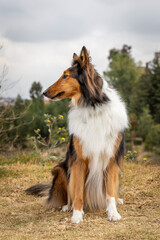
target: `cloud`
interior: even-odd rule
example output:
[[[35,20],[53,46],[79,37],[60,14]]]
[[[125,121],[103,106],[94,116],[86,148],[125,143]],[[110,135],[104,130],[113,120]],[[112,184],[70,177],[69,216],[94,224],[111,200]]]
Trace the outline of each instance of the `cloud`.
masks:
[[[109,14],[109,26],[110,31],[115,32],[123,32],[134,33],[136,37],[136,35],[146,36],[150,35],[155,36],[160,36],[159,26],[160,18],[159,10],[160,8],[160,2],[157,0],[148,1],[142,0],[134,0],[136,1],[128,0],[120,0],[122,1],[114,0],[113,1],[107,0],[100,0],[105,6],[106,10],[106,14]]]
[[[72,0],[68,1],[64,0],[26,0],[11,0],[0,0],[0,20],[1,24],[0,35],[0,41],[4,46],[0,53],[0,65],[7,64],[9,71],[8,78],[13,82],[20,79],[18,83],[16,83],[14,88],[7,92],[9,96],[16,96],[19,92],[24,98],[29,96],[29,89],[33,81],[40,81],[43,87],[47,87],[59,78],[63,71],[70,66],[73,52],[79,53],[82,46],[85,45],[90,51],[93,63],[100,74],[107,68],[107,58],[110,48],[121,48],[123,44],[131,45],[133,55],[137,61],[142,60],[144,63],[152,59],[154,52],[160,50],[160,42],[159,44],[160,34],[159,28],[160,16],[159,12],[160,6],[160,2],[156,0],[149,1],[143,0],[80,0]]]
[[[62,0],[58,1],[52,0],[30,0],[26,1],[12,0],[14,1],[6,0],[1,0],[0,5],[0,20],[2,28],[1,29],[3,37],[7,38],[13,41],[20,42],[39,42],[56,40],[63,41],[67,41],[71,39],[77,39],[88,34],[92,33],[92,31],[96,29],[105,33],[111,32],[133,32],[137,35],[139,34],[144,35],[155,34],[159,36],[160,35],[159,28],[160,16],[159,12],[160,4],[157,0],[148,1],[144,0],[139,1],[137,0],[133,1],[129,0],[87,0],[89,1],[81,0],[82,1],[72,0],[68,1]]]
[[[65,41],[65,40],[77,38],[81,36],[86,33],[86,20],[83,16],[83,6],[79,5],[76,1],[71,0],[69,5],[67,1],[49,1],[51,0],[41,1],[33,0],[23,1],[15,0],[12,2],[6,0],[5,3],[3,0],[0,4],[0,20],[3,26],[2,31],[3,36],[11,40],[19,42],[39,42],[51,40],[58,40]]]

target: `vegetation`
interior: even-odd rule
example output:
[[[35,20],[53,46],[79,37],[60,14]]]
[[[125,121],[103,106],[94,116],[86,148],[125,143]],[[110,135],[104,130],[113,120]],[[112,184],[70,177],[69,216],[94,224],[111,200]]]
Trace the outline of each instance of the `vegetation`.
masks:
[[[59,146],[68,141],[68,130],[64,127],[58,127],[58,122],[59,124],[62,123],[63,125],[63,119],[64,119],[63,115],[60,115],[57,117],[47,114],[44,114],[44,119],[45,117],[44,124],[47,128],[48,132],[48,138],[44,137],[42,137],[41,133],[41,129],[37,128],[39,129],[34,130],[35,134],[35,136],[32,136],[30,139],[32,140],[34,148],[35,148],[36,152],[37,152],[41,153],[45,151],[47,154],[47,160],[53,159],[51,160],[57,160],[55,153],[53,156],[53,151],[55,147]]]
[[[126,133],[127,150],[134,151],[136,145],[143,145],[146,151],[152,151],[155,155],[157,160],[160,152],[159,148],[160,130],[159,132],[160,116],[160,58],[159,54],[155,54],[154,59],[148,63],[147,63],[145,68],[135,62],[132,56],[131,47],[125,44],[121,49],[111,49],[108,57],[109,61],[109,65],[107,69],[104,73],[104,77],[119,91],[127,106],[130,120],[130,127]],[[69,100],[64,100],[57,102],[51,102],[45,103],[42,94],[42,85],[38,82],[33,82],[29,92],[30,94],[30,100],[22,99],[19,94],[14,105],[0,105],[0,151],[10,150],[15,149],[34,148],[36,141],[37,150],[43,151],[47,145],[50,148],[60,143],[60,137],[67,139],[67,133],[65,129],[67,128],[67,113]],[[2,70],[0,82],[0,96],[3,90],[3,83],[6,79],[7,71],[5,66]],[[50,123],[53,123],[49,133],[49,124],[46,117],[47,116]],[[60,115],[63,115],[63,121],[57,121]],[[40,128],[40,132],[36,131]]]
[[[154,59],[148,63],[147,63],[145,68],[140,65],[136,63],[131,54],[131,47],[127,45],[123,45],[122,49],[111,49],[108,57],[109,61],[109,65],[108,69],[104,72],[104,76],[110,83],[113,86],[119,91],[126,104],[128,108],[128,112],[130,120],[130,128],[127,132],[127,145],[130,151],[135,147],[135,142],[144,143],[145,149],[154,152],[157,158],[160,163],[160,150],[159,152],[160,144],[160,133],[159,129],[160,119],[160,53],[155,53]],[[142,141],[139,141],[141,137]]]
[[[128,105],[131,106],[132,102],[132,97],[135,86],[135,85],[138,80],[140,76],[140,71],[131,55],[131,47],[126,45],[124,45],[122,49],[111,49],[108,57],[109,61],[109,67],[108,71],[104,72],[104,76],[106,76],[113,86],[118,89],[118,90],[121,94],[121,95]]]
[[[9,105],[5,106],[5,105],[0,106],[0,125],[1,129],[0,138],[0,146],[1,146],[0,150],[3,151],[10,149],[17,148],[26,148],[31,147],[30,141],[32,137],[36,137],[37,133],[35,130],[40,129],[40,134],[42,138],[45,138],[46,144],[49,144],[48,141],[51,141],[50,135],[51,135],[59,129],[61,128],[61,134],[67,127],[67,118],[68,104],[68,100],[63,100],[59,102],[49,102],[45,104],[44,103],[41,91],[42,91],[42,86],[38,83],[34,82],[31,87],[30,92],[31,96],[31,100],[23,100],[19,94],[14,105]],[[56,122],[52,127],[52,131],[50,133],[48,130],[49,125],[46,121],[46,115],[50,120],[50,124],[55,118]],[[57,116],[63,115],[63,121],[57,121]],[[65,138],[68,136],[65,132]],[[54,139],[51,140],[54,141]]]

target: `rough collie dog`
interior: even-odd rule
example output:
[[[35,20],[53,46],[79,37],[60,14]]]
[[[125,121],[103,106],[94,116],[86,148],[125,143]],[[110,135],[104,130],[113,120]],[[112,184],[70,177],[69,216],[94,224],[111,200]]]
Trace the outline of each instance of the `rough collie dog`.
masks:
[[[50,86],[43,94],[52,100],[59,100],[65,98],[71,98],[71,103],[68,117],[70,140],[65,160],[52,169],[53,181],[51,184],[38,184],[26,190],[27,193],[41,195],[48,195],[46,202],[47,206],[55,208],[62,207],[63,211],[73,209],[72,223],[79,223],[83,221],[83,208],[98,209],[105,208],[110,221],[116,221],[122,219],[117,210],[116,204],[118,199],[120,168],[124,150],[124,131],[128,124],[127,113],[123,102],[115,90],[109,88],[107,82],[103,80],[93,67],[87,49],[83,47],[79,56],[74,53],[73,58],[72,66],[66,70],[64,72],[57,82]]]

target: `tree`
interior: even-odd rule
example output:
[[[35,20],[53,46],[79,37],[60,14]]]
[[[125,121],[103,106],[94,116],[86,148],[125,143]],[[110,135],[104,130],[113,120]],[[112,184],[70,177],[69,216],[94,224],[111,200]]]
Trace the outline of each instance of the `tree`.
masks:
[[[148,102],[150,109],[151,114],[152,114],[154,119],[156,123],[160,123],[160,53],[155,53],[155,56],[153,60],[150,65],[150,72],[151,82],[151,86],[149,90],[149,95]]]
[[[150,151],[154,151],[155,152],[157,156],[160,156],[160,144],[159,146],[160,140],[160,124],[155,124],[157,125],[152,125],[150,128],[148,133],[146,137],[145,145],[145,149]],[[158,162],[160,162],[160,158],[158,157]]]
[[[148,106],[144,108],[139,120],[138,125],[138,135],[145,141],[146,138],[148,133],[153,125],[154,125],[154,122],[150,113],[149,110]]]
[[[141,74],[134,60],[131,55],[131,47],[127,45],[123,45],[122,49],[111,49],[109,55],[108,60],[109,58],[109,69],[103,73],[105,74],[104,75],[110,82],[120,93],[122,97],[127,103],[130,108],[131,106],[133,91],[135,84],[138,80]]]
[[[41,99],[42,101],[43,97],[42,91],[42,87],[40,83],[41,82],[33,82],[30,90],[30,96],[32,100],[37,99]]]
[[[0,105],[0,151],[7,151],[11,149],[15,144],[19,136],[18,131],[19,129],[22,125],[21,121],[22,119],[25,115],[28,109],[23,104],[23,107],[21,107],[21,111],[16,110],[13,105],[6,101],[3,102],[4,98],[3,97],[4,93],[7,92],[8,89],[12,88],[12,84],[10,84],[9,85],[7,76],[8,74],[8,67],[5,65],[0,66],[0,98],[2,101]],[[19,95],[19,104],[20,102],[22,103],[23,101]],[[2,47],[0,45],[0,51]]]
[[[140,69],[142,72],[142,74],[138,81],[135,84],[132,93],[132,99],[130,108],[132,109],[132,113],[133,111],[136,115],[139,119],[142,113],[144,108],[146,108],[147,104],[149,107],[149,92],[151,88],[151,75],[150,70],[147,66],[147,64],[146,63],[146,67],[140,67]]]

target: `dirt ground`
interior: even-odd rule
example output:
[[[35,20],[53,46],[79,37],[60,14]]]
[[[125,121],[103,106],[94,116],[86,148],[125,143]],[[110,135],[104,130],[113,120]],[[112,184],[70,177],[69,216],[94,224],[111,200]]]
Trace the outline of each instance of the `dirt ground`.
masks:
[[[29,162],[25,164],[24,163],[4,164],[0,167],[0,239],[8,240],[9,239],[15,240],[30,239],[35,240],[48,239],[79,240],[92,239],[129,240],[127,239],[139,240],[143,239],[158,240],[160,239],[160,166],[143,164],[125,163],[124,162],[121,180],[121,196],[124,200],[124,205],[119,205],[118,210],[123,219],[118,222],[109,222],[105,211],[89,212],[90,211],[85,212],[84,221],[78,225],[71,224],[71,212],[63,213],[57,210],[45,210],[43,206],[44,199],[27,195],[23,191],[28,187],[39,182],[47,182],[51,180],[51,176],[50,171],[53,165],[52,163],[48,163],[44,166]]]

